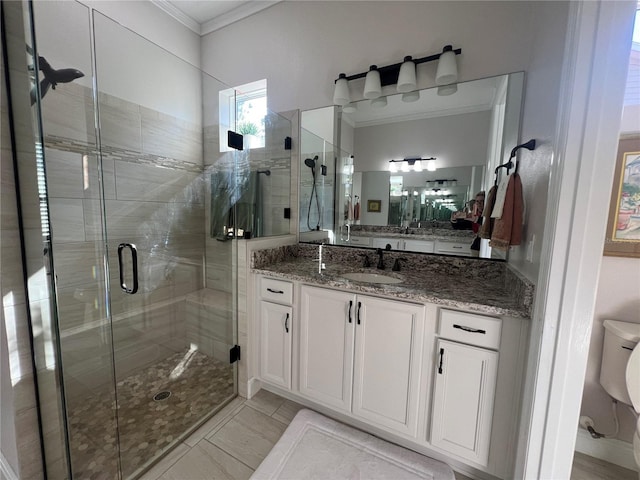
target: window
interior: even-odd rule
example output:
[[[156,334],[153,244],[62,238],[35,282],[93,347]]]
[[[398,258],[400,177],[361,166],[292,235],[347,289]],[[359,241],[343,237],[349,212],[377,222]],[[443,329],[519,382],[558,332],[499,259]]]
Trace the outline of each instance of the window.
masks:
[[[244,148],[263,148],[265,144],[265,119],[267,115],[267,88],[266,79],[258,81],[221,91],[219,95],[220,115],[220,151],[224,152],[232,150],[227,145],[227,130],[231,130],[244,135]]]

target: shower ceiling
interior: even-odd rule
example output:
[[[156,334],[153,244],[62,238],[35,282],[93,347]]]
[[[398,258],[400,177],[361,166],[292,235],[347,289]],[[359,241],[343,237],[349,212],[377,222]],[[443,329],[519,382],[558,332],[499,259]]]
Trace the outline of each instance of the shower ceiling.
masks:
[[[151,0],[152,3],[200,35],[205,35],[256,13],[281,1],[243,0],[208,1],[198,0]]]

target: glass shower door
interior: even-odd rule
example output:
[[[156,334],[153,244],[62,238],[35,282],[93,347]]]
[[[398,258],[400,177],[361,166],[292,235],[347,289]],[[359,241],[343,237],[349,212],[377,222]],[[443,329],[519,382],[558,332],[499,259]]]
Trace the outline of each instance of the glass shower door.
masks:
[[[94,34],[104,191],[104,220],[107,244],[118,430],[118,442],[122,476],[128,478],[141,471],[236,394],[235,367],[229,363],[229,350],[235,343],[236,242],[210,242],[206,211],[208,182],[205,173],[207,131],[203,116],[203,96],[217,94],[224,86],[187,63],[102,15],[94,11]],[[231,177],[235,176],[235,151],[229,151],[217,156],[214,161]]]

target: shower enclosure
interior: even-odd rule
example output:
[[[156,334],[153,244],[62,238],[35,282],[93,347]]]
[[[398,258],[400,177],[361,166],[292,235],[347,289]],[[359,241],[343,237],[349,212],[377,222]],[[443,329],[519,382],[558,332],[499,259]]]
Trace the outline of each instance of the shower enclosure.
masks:
[[[14,70],[24,67],[24,82],[11,81],[12,98],[32,98],[33,105],[15,103],[31,111],[35,163],[27,158],[17,161],[30,303],[42,439],[48,478],[108,479],[134,478],[237,395],[237,363],[229,363],[237,351],[238,238],[289,233],[289,223],[281,208],[289,208],[290,157],[283,140],[292,133],[288,120],[269,112],[264,119],[265,145],[262,149],[237,151],[227,146],[226,130],[234,130],[237,92],[96,11],[76,2],[22,3],[26,45],[23,54],[9,59]],[[25,126],[14,125],[19,137]]]

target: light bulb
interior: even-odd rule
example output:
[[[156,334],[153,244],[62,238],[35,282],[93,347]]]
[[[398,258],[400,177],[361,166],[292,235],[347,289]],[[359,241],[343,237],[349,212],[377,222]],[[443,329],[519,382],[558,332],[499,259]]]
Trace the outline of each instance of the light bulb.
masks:
[[[397,91],[401,93],[409,92],[415,90],[417,86],[416,73],[416,66],[412,59],[411,55],[404,58],[404,63],[401,65],[398,77],[397,86]]]
[[[456,55],[451,45],[448,45],[443,48],[443,52],[439,58],[435,81],[436,85],[448,85],[457,81],[457,70]]]
[[[348,81],[346,78],[346,74],[341,73],[335,83],[334,92],[333,103],[337,105],[343,106],[350,103],[350,96],[349,92]]]
[[[377,97],[379,98],[372,99],[371,102],[371,106],[375,108],[382,108],[386,106],[387,104],[387,98],[385,97]]]
[[[414,164],[414,171],[419,172],[423,171],[422,170],[422,164],[421,160],[416,160]]]
[[[364,90],[363,94],[364,98],[372,99],[378,98],[381,94],[381,85],[380,74],[378,70],[376,65],[371,65],[369,71],[366,76]]]
[[[393,173],[397,172],[397,167],[396,162],[392,161],[390,161],[389,164],[389,171]]]

